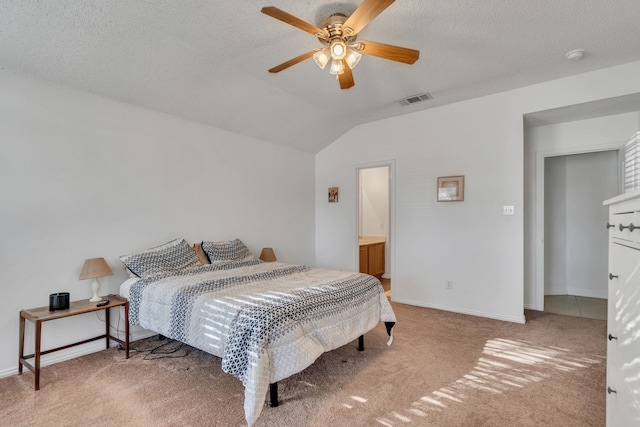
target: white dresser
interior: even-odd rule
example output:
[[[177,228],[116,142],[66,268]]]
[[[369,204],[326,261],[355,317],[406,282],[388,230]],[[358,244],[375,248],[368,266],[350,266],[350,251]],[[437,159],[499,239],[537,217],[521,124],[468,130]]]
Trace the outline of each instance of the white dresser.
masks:
[[[606,414],[607,426],[612,427],[640,426],[640,191],[634,191],[615,197],[604,202],[604,206],[609,206],[609,221],[607,225],[609,233],[608,324]]]

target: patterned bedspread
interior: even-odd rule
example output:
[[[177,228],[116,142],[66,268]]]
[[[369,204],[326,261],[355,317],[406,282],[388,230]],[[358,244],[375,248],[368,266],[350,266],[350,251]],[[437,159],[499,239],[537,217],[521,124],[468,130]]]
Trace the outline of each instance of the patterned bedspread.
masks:
[[[255,260],[206,265],[171,274],[167,274],[139,280],[120,292],[130,300],[130,322],[221,357],[223,370],[241,380],[245,388],[245,414],[248,425],[252,425],[261,412],[269,384],[283,379],[308,367],[324,352],[343,346],[373,328],[380,322],[396,322],[395,316],[379,281],[372,276],[356,273],[312,268],[281,263],[266,263]]]

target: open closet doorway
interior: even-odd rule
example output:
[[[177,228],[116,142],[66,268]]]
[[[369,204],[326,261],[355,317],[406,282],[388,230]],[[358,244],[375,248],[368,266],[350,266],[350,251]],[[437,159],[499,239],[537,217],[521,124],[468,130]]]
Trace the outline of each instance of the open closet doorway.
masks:
[[[544,158],[544,310],[554,313],[605,320],[607,312],[608,232],[605,227],[608,217],[608,211],[601,202],[619,193],[618,151],[611,150],[596,152],[548,157]]]
[[[379,278],[389,298],[391,294],[391,208],[391,184],[391,164],[357,168],[358,194],[358,236],[359,272],[370,274]]]

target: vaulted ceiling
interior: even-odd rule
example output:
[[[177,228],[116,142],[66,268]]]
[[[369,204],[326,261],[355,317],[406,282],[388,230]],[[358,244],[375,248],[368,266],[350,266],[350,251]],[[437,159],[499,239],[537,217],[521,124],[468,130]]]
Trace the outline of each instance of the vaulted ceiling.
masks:
[[[327,0],[265,0],[261,2],[242,0],[66,0],[62,1],[4,0],[0,2],[0,69],[20,73],[282,145],[315,153],[356,125],[531,84],[640,60],[640,0],[397,0],[361,31],[360,38],[420,50],[420,58],[413,66],[365,55],[353,71],[355,87],[341,91],[336,79],[309,59],[274,75],[266,70],[320,45],[316,37],[259,12],[263,6],[274,6],[315,25],[332,12],[352,12],[362,1],[334,2]],[[398,100],[424,92],[430,93],[434,99],[402,107]],[[566,60],[566,52],[580,48],[586,51],[581,61]]]

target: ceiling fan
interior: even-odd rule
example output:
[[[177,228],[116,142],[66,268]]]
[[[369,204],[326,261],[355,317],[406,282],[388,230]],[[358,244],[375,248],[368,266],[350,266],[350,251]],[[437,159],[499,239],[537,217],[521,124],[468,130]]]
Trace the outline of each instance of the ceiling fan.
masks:
[[[340,13],[336,13],[325,19],[317,26],[309,23],[275,7],[262,7],[261,12],[304,31],[318,38],[323,47],[307,52],[268,70],[272,73],[277,73],[305,60],[313,57],[317,65],[323,70],[331,60],[330,73],[337,76],[341,89],[347,89],[354,86],[352,70],[358,63],[362,54],[370,55],[407,64],[413,64],[419,57],[419,51],[407,48],[369,41],[357,40],[358,33],[396,0],[364,0],[352,14],[348,17]]]

